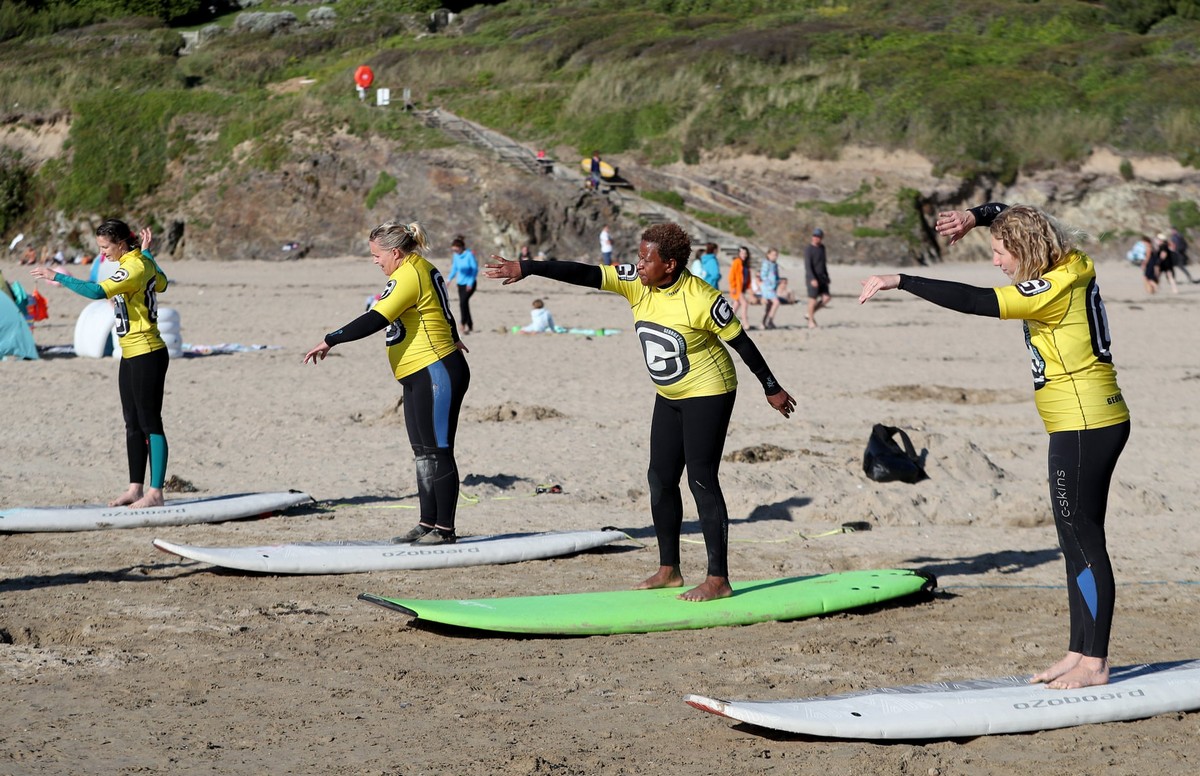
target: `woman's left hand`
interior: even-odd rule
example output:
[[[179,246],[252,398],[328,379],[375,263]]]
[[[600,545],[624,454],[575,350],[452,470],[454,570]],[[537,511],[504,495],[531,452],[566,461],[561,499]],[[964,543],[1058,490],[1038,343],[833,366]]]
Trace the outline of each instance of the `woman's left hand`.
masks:
[[[951,245],[959,241],[976,225],[975,216],[969,211],[939,211],[935,224],[935,229],[941,235],[948,238]]]
[[[324,359],[332,347],[323,341],[319,345],[315,347],[306,354],[304,358],[303,363],[307,364],[311,361],[314,365],[318,361]]]
[[[485,265],[485,275],[490,278],[503,279],[503,285],[514,283],[523,278],[520,262],[508,260],[501,256],[493,254],[490,262]]]
[[[36,278],[52,282],[56,281],[55,280],[56,271],[48,267],[36,267],[30,270],[30,274]]]
[[[145,227],[140,230],[141,245],[141,249],[149,251],[151,246],[153,237],[151,229],[149,227]]]
[[[796,404],[795,400],[785,389],[766,397],[769,404],[786,418],[794,411]]]

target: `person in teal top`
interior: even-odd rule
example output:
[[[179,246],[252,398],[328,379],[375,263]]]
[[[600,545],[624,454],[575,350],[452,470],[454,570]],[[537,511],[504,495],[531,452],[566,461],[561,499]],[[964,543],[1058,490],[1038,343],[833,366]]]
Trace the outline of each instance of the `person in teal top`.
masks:
[[[466,247],[464,238],[460,235],[456,237],[451,246],[453,251],[451,270],[446,282],[456,282],[459,294],[460,310],[459,327],[462,333],[470,333],[474,327],[469,306],[469,300],[477,288],[478,263],[472,251]]]
[[[46,267],[37,267],[30,271],[34,277],[58,283],[87,299],[112,299],[122,354],[118,382],[125,424],[129,482],[128,490],[110,502],[110,506],[128,506],[134,509],[162,506],[168,448],[162,422],[162,408],[169,355],[157,327],[157,294],[166,290],[169,281],[148,250],[152,239],[150,229],[143,229],[139,240],[122,220],[108,219],[96,229],[97,244],[104,254],[118,259],[120,266],[112,276],[98,283],[75,278]],[[150,476],[147,488],[147,456],[149,460]]]
[[[719,290],[720,278],[720,268],[718,259],[716,255],[717,245],[713,243],[709,243],[705,245],[705,250],[700,258],[701,266],[701,271],[700,278],[714,288]]]

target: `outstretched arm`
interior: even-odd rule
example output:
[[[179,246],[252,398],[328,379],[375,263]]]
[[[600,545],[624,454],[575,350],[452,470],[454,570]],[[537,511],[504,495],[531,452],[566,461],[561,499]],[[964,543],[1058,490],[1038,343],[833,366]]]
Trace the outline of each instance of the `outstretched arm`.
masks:
[[[539,275],[563,282],[599,289],[602,283],[603,275],[600,266],[567,261],[510,261],[501,256],[493,254],[490,262],[485,265],[485,275],[490,278],[503,279],[503,285],[514,283],[529,275]]]
[[[778,384],[760,351],[748,335],[743,331],[727,343],[739,354],[746,365],[759,380],[765,391],[768,403],[785,417],[789,417],[795,407],[795,400]]]
[[[53,282],[57,282],[80,295],[94,300],[105,299],[107,295],[99,284],[75,278],[72,276],[57,272],[46,267],[37,267],[31,270],[30,274],[37,278]]]
[[[1000,317],[999,302],[993,289],[978,287],[960,283],[899,274],[871,277],[861,282],[863,289],[858,302],[864,303],[880,291],[895,289],[904,290],[935,304],[958,312],[996,318]]]

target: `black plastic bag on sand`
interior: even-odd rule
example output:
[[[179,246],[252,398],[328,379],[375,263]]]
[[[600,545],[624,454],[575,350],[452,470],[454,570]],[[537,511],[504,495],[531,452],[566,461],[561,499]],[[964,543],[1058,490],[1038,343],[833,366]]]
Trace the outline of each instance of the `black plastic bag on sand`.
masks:
[[[916,452],[906,432],[899,428],[875,423],[865,450],[863,464],[864,473],[872,480],[879,482],[901,481],[911,484],[929,478],[923,468],[920,457]],[[895,441],[894,436],[899,436],[903,446]]]

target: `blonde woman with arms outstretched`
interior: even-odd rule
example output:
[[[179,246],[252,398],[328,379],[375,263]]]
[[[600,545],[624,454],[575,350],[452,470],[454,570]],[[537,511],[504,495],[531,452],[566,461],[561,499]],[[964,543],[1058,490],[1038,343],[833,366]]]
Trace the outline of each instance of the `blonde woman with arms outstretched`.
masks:
[[[885,290],[900,289],[951,310],[983,316],[1021,320],[1032,363],[1035,403],[1049,436],[1048,464],[1051,506],[1066,567],[1070,623],[1068,651],[1062,659],[1030,680],[1060,690],[1107,684],[1109,678],[1108,647],[1115,602],[1115,585],[1105,539],[1107,496],[1113,472],[1130,433],[1129,412],[1115,376],[1107,317],[1091,259],[1077,248],[1061,225],[1037,208],[990,203],[972,209],[938,214],[937,229],[953,243],[976,226],[990,226],[993,262],[1013,283],[1004,287],[985,288],[901,274],[872,276],[862,282],[861,304]]]

